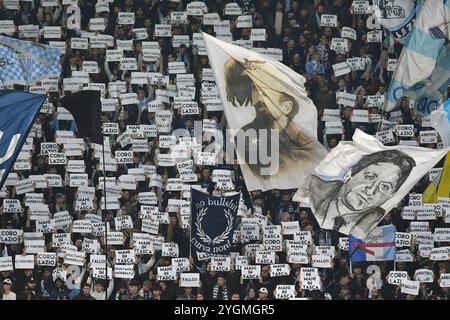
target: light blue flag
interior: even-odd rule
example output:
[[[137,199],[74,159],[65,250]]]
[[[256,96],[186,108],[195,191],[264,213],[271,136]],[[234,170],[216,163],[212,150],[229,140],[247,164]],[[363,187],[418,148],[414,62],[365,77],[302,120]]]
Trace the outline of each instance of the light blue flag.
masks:
[[[62,70],[60,60],[61,51],[57,48],[33,42],[20,40],[4,36],[0,36],[0,77],[4,84],[13,84],[34,85],[38,81],[53,76],[59,76]]]
[[[0,189],[2,188],[11,168],[25,141],[32,126],[33,122],[46,98],[46,95],[37,94],[20,91],[10,90],[2,90],[0,93]]]
[[[427,0],[424,3],[418,15],[400,56],[398,63],[388,90],[384,108],[388,112],[394,109],[403,96],[407,96],[414,101],[415,111],[423,116],[429,115],[442,102],[442,98],[446,93],[450,78],[450,48],[448,36],[448,25],[450,21],[450,3],[446,0]]]

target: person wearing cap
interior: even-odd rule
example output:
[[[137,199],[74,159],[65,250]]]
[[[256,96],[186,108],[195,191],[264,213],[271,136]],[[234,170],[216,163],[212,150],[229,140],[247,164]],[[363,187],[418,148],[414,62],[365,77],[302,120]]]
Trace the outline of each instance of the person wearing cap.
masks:
[[[12,283],[11,279],[8,278],[3,280],[3,288],[4,292],[2,296],[2,300],[16,300],[16,294],[12,291],[12,287],[13,283]]]
[[[139,286],[140,286],[139,282],[135,279],[131,279],[128,285],[128,292],[129,292],[127,301],[128,300],[142,300],[142,298],[139,294]]]
[[[259,290],[259,296],[258,300],[268,300],[268,289],[264,287],[261,287]]]

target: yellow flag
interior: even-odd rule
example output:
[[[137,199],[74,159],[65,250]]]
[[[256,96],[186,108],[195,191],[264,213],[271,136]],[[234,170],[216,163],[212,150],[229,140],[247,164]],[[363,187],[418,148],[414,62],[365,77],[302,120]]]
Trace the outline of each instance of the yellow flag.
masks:
[[[437,186],[433,181],[429,183],[429,184],[425,191],[423,192],[422,197],[423,203],[437,203],[438,199],[437,198]]]

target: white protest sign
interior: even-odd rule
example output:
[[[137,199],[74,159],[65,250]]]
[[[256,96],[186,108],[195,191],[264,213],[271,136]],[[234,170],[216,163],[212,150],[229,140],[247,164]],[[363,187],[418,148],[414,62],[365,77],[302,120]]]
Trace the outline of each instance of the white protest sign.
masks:
[[[352,122],[365,123],[369,123],[369,115],[368,110],[362,110],[354,109],[352,113],[351,120]]]
[[[381,142],[383,144],[394,143],[395,141],[394,135],[392,130],[388,129],[389,130],[385,130],[376,132],[376,136],[377,140]]]
[[[411,244],[412,236],[410,233],[396,232],[395,235],[395,239],[396,247],[401,247],[410,246]]]
[[[312,258],[312,265],[313,267],[322,268],[331,268],[332,266],[332,258],[331,256],[323,255],[313,255]]]
[[[166,266],[162,267],[157,267],[157,280],[159,281],[176,280],[176,268],[175,268],[172,266]]]
[[[417,281],[425,283],[432,283],[434,280],[434,274],[432,270],[424,269],[416,269],[414,275],[414,280]]]
[[[16,270],[19,269],[34,269],[34,255],[15,255],[14,267]]]
[[[252,28],[253,23],[251,15],[239,15],[237,18],[236,23],[236,27],[239,28]]]
[[[71,250],[67,250],[65,251],[64,262],[65,264],[72,265],[84,266],[85,262],[86,254],[86,252],[80,251]]]
[[[302,267],[300,270],[300,274],[301,288],[305,290],[320,290],[321,288],[319,273],[317,268],[308,268]]]
[[[259,279],[261,270],[261,266],[259,265],[242,265],[241,272],[243,279]]]
[[[118,15],[118,24],[121,25],[133,25],[135,22],[134,12],[119,12]]]
[[[420,281],[413,281],[405,279],[403,279],[400,284],[401,289],[401,293],[403,293],[413,295],[418,295],[419,291],[420,283]]]
[[[14,271],[13,263],[12,258],[12,256],[7,256],[3,257],[0,257],[0,272],[3,271]]]
[[[36,264],[39,266],[47,266],[54,267],[56,264],[56,253],[50,252],[41,252],[36,255]]]
[[[406,271],[390,271],[388,275],[388,282],[389,284],[400,285],[403,280],[407,280],[408,279],[408,275]]]
[[[344,129],[341,121],[329,121],[325,122],[325,132],[327,135],[330,134],[342,134]]]
[[[420,136],[420,143],[437,143],[438,135],[437,131],[435,130],[422,130],[419,132]]]
[[[340,62],[342,63],[333,64],[332,66],[335,77],[337,77],[350,73],[352,70],[350,66],[347,62]]]
[[[295,291],[295,285],[285,285],[277,284],[276,288],[275,289],[275,298],[281,300],[290,299],[294,298],[296,294]]]
[[[414,125],[396,125],[395,129],[396,131],[397,136],[402,137],[414,137]]]

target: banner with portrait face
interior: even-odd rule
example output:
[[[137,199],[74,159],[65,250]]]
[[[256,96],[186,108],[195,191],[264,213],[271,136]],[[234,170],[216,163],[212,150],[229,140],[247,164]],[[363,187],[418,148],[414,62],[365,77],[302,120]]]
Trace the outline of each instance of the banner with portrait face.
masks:
[[[393,146],[384,146],[375,137],[368,135],[358,129],[353,136],[353,141],[340,142],[315,169],[306,188],[299,189],[294,197],[294,200],[309,203],[314,214],[321,228],[335,230],[346,235],[351,234],[364,240],[389,211],[394,208],[418,181],[447,153],[450,148],[439,150],[401,145]]]
[[[326,155],[326,150],[317,140],[317,111],[315,105],[307,96],[303,77],[283,64],[267,56],[219,40],[203,33],[203,39],[207,49],[211,66],[214,72],[217,86],[224,108],[231,140],[234,144],[237,158],[241,167],[248,190],[290,189],[298,187]]]

